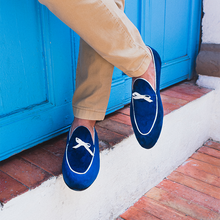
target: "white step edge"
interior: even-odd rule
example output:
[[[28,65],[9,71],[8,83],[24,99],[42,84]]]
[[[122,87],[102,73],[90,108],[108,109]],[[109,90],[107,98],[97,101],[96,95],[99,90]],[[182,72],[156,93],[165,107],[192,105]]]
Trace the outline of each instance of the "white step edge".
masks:
[[[219,106],[220,84],[218,84],[215,89],[202,97],[165,116],[164,121],[164,126],[159,140],[153,149],[147,150],[141,148],[133,135],[116,145],[114,149],[101,152],[101,167],[99,175],[94,184],[88,190],[81,192],[70,191],[63,182],[62,175],[50,179],[38,187],[23,194],[9,201],[1,208],[0,215],[0,219],[9,220],[108,220],[112,220],[122,213],[149,190],[161,181],[180,165],[200,147],[208,138],[215,138],[220,140],[219,133],[219,127],[216,132],[212,130],[217,127],[216,118],[219,126],[220,112],[214,109]],[[203,84],[199,78],[198,84]],[[216,100],[218,95],[218,103]]]
[[[212,115],[211,122],[212,126],[210,132],[211,132],[210,135],[214,140],[219,141],[220,141],[220,78],[218,77],[213,77],[201,75],[199,75],[199,77],[197,81],[197,85],[208,88],[214,89],[214,99],[212,105],[213,109],[212,110]]]

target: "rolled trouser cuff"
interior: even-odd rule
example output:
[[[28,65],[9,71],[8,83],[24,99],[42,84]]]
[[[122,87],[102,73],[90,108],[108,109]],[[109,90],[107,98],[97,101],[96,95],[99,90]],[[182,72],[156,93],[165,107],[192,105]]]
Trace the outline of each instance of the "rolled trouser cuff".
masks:
[[[99,121],[104,119],[105,115],[105,110],[89,109],[86,108],[73,106],[73,109],[74,117],[82,119],[90,120],[94,120]]]
[[[141,64],[139,68],[137,70],[130,72],[129,71],[127,72],[124,73],[130,77],[139,77],[144,74],[147,70],[150,64],[152,58],[148,55],[146,55],[143,59]]]

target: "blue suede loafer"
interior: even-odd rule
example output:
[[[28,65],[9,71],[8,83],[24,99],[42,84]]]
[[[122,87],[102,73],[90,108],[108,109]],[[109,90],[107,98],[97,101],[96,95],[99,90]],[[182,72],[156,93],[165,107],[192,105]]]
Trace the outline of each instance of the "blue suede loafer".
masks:
[[[67,138],[66,150],[64,154],[62,168],[63,178],[67,186],[72,189],[78,191],[84,190],[88,188],[95,180],[99,172],[100,165],[99,150],[99,143],[97,133],[94,128],[95,133],[94,142],[89,130],[83,126],[78,126],[73,132],[72,136]]]
[[[163,108],[160,95],[160,82],[161,64],[161,60],[159,54],[153,49],[149,47],[151,51],[155,69],[156,92],[152,87],[150,83],[146,80],[142,78],[136,79],[133,84],[130,112],[131,121],[135,135],[140,145],[144,148],[150,149],[155,145],[160,135],[162,127],[163,121]]]

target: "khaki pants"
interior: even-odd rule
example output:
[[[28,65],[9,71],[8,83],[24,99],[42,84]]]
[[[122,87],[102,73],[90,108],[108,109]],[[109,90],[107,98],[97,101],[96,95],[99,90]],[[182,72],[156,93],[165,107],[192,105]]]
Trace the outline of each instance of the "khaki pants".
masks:
[[[72,29],[81,36],[79,56],[76,77],[76,89],[73,98],[73,108],[74,116],[81,119],[100,120],[104,119],[110,93],[112,79],[112,75],[114,66],[120,69],[126,74],[131,77],[136,77],[142,75],[147,69],[151,60],[150,50],[145,45],[137,29],[127,17],[124,12],[124,0],[39,0],[39,2],[47,6],[52,12]]]

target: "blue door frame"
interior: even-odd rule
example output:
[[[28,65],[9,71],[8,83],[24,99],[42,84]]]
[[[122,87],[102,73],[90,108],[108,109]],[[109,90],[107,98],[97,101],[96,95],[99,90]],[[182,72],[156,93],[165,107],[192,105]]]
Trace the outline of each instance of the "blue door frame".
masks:
[[[35,0],[8,1],[0,0],[0,115],[0,160],[4,160],[10,156],[67,131],[73,119],[71,104],[72,96],[74,92],[75,73],[79,46],[79,36],[72,31],[44,7]],[[198,52],[201,11],[201,0],[127,0],[125,10],[127,15],[140,31],[145,43],[155,48],[160,54],[162,58],[162,65],[161,88],[167,87],[173,84],[192,77],[196,56]],[[130,101],[131,87],[131,79],[116,67],[113,76],[112,87],[107,114],[121,108]]]

